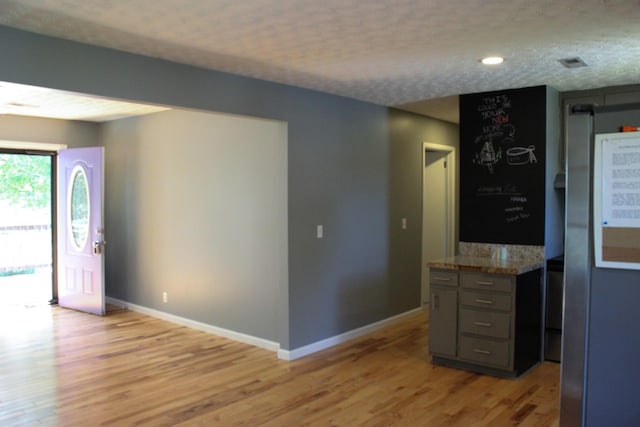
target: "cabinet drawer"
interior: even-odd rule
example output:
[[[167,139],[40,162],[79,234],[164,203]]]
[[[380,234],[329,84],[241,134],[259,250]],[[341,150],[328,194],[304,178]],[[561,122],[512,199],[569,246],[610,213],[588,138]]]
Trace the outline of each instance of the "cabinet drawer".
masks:
[[[486,365],[491,365],[505,368],[509,368],[509,341],[494,341],[462,336],[460,338],[459,356],[463,359]]]
[[[429,280],[430,284],[438,285],[453,286],[458,286],[458,272],[455,271],[445,270],[430,269],[429,274]]]
[[[510,338],[510,314],[488,311],[482,311],[462,308],[460,311],[460,332],[486,336],[490,337],[507,339]]]
[[[479,289],[496,291],[501,292],[511,292],[513,285],[513,276],[499,275],[476,273],[466,273],[461,275],[460,279],[462,287],[470,289]]]
[[[481,292],[477,292],[465,290],[461,292],[461,302],[463,306],[478,307],[504,311],[511,311],[512,303],[512,298],[511,294],[505,294]]]

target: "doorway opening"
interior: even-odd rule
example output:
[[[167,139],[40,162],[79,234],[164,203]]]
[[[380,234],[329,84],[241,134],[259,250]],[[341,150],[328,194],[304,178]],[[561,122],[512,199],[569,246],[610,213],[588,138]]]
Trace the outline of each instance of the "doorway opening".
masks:
[[[443,145],[424,142],[423,147],[423,196],[422,205],[423,209],[422,222],[422,286],[421,297],[423,305],[428,304],[430,300],[429,277],[428,261],[455,255],[455,247],[455,148]]]
[[[55,302],[56,296],[54,278],[55,252],[54,248],[55,176],[55,152],[6,149],[2,148],[0,152],[0,306],[9,307],[32,307]]]

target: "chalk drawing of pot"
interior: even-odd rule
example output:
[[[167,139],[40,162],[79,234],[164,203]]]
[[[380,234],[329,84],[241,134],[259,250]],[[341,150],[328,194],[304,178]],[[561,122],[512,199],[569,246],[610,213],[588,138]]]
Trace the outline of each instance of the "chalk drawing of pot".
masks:
[[[522,165],[530,163],[538,163],[534,153],[535,147],[533,144],[528,147],[514,147],[510,148],[506,151],[507,161],[508,165]]]

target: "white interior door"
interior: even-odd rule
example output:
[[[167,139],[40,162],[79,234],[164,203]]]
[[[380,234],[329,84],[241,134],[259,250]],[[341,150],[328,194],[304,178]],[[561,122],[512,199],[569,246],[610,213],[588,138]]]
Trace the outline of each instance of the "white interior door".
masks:
[[[58,198],[57,202],[58,246],[58,301],[61,306],[99,315],[105,315],[104,272],[103,203],[103,147],[98,147],[60,150],[58,156]]]
[[[428,262],[437,259],[453,255],[453,220],[452,203],[453,191],[452,175],[450,169],[453,165],[451,151],[444,151],[425,149],[425,167],[423,175],[423,217],[422,272],[422,298],[423,304],[429,302],[430,298]]]

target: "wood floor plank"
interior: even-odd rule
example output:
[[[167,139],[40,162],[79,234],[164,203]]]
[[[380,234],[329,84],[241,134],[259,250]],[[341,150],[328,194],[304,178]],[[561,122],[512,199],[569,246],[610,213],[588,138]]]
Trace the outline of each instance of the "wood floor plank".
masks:
[[[56,307],[38,307],[0,314],[0,426],[75,426],[79,425],[124,426],[438,426],[558,426],[559,364],[544,362],[519,380],[501,379],[431,364],[428,352],[428,315],[426,311],[382,330],[295,361],[282,361],[272,352],[111,306],[106,317],[92,316]]]

